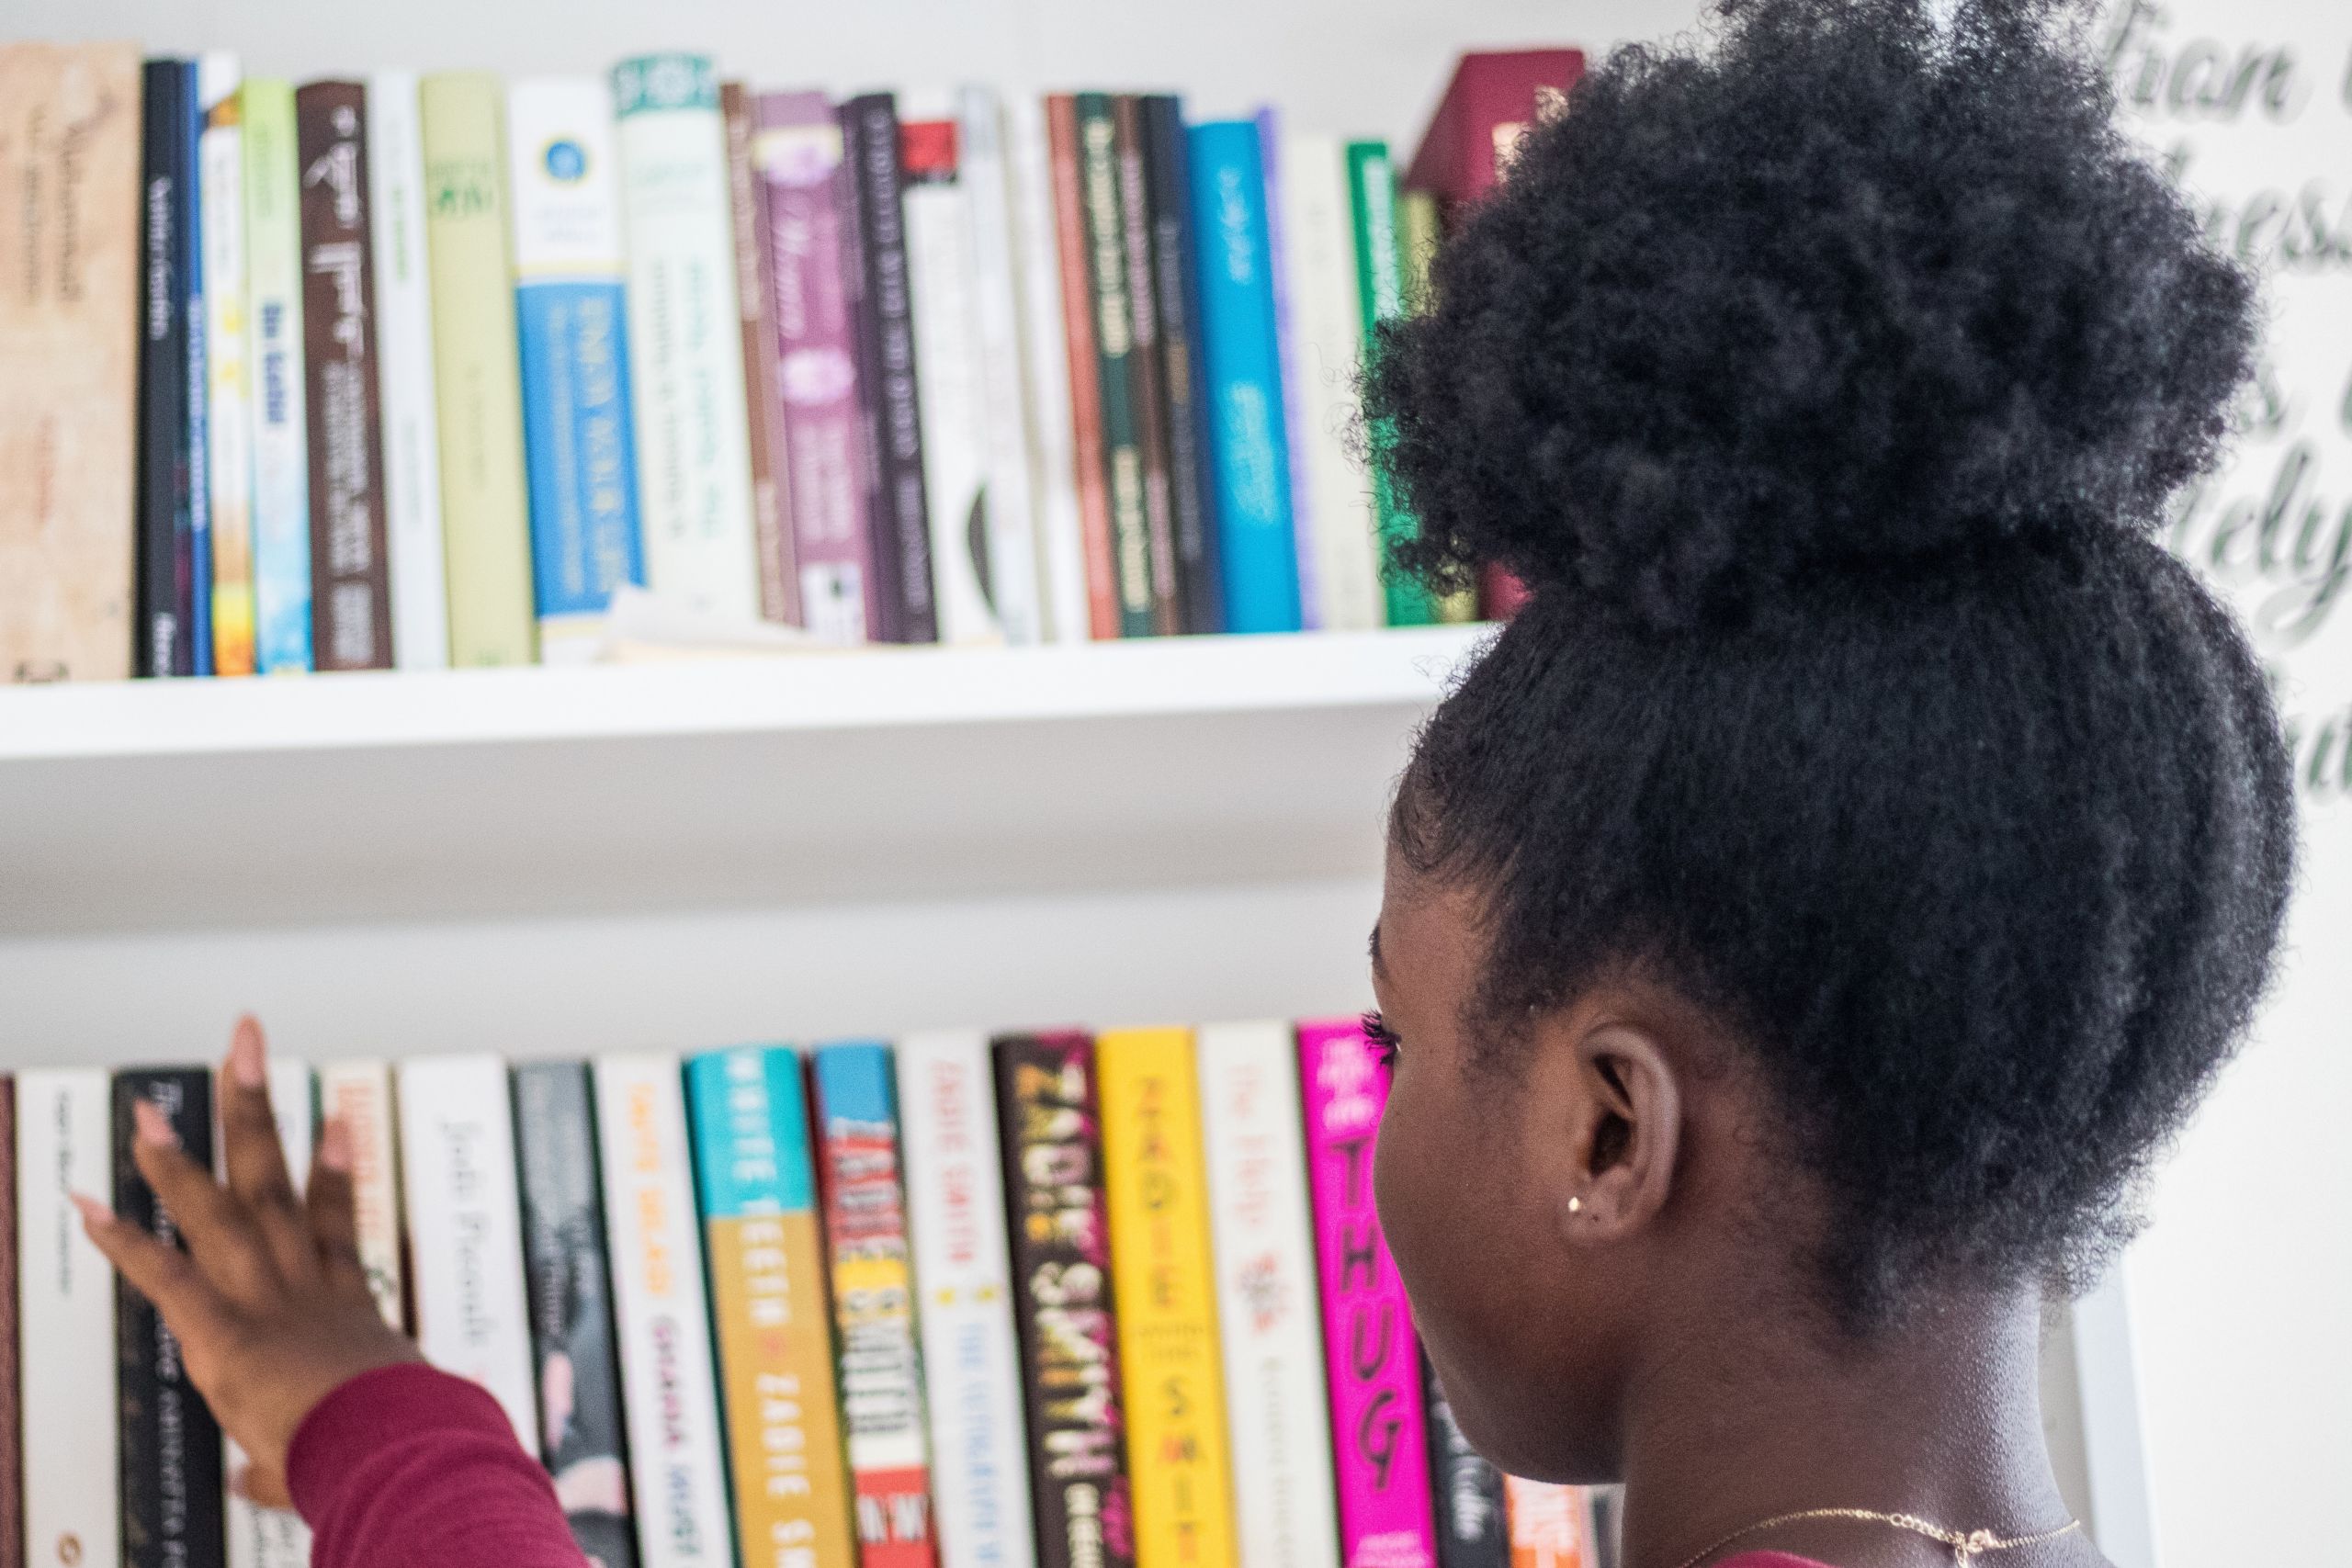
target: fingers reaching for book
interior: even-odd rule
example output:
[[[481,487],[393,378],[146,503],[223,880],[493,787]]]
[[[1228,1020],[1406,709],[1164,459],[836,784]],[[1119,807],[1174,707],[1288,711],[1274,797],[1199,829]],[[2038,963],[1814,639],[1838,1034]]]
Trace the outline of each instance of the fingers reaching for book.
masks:
[[[195,1269],[220,1292],[242,1302],[267,1294],[277,1283],[277,1270],[254,1229],[243,1205],[184,1149],[167,1114],[151,1100],[141,1100],[131,1108],[137,1134],[131,1154],[137,1168],[174,1219]]]
[[[165,1244],[121,1219],[94,1200],[76,1194],[74,1199],[91,1241],[125,1280],[154,1303],[176,1327],[181,1323],[209,1323],[220,1314],[218,1295],[185,1253]]]
[[[369,1285],[358,1245],[356,1193],[352,1168],[352,1138],[349,1125],[339,1117],[330,1120],[321,1133],[305,1197],[307,1228],[311,1247],[330,1285],[366,1295]]]
[[[316,1256],[295,1190],[270,1099],[264,1036],[257,1021],[247,1016],[237,1024],[231,1049],[219,1077],[222,1160],[226,1187],[282,1278],[297,1278],[316,1269]]]

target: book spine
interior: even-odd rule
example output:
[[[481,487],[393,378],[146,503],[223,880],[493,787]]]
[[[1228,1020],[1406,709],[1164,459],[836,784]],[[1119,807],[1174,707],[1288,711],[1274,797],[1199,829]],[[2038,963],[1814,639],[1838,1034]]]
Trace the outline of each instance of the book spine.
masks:
[[[634,1568],[639,1557],[628,1503],[626,1453],[593,1093],[588,1067],[575,1061],[519,1066],[513,1072],[523,1254],[532,1353],[541,1392],[538,1415],[541,1451],[582,1555],[606,1568]]]
[[[1298,513],[1303,555],[1312,558],[1317,624],[1329,630],[1364,630],[1385,624],[1370,485],[1349,445],[1356,421],[1356,388],[1363,331],[1346,159],[1339,139],[1322,134],[1293,133],[1283,150],[1284,234],[1294,333],[1291,343],[1295,377],[1284,385],[1299,412],[1301,445],[1292,449],[1293,468],[1307,477],[1314,512]]]
[[[740,342],[723,331],[735,288],[725,140],[713,63],[705,56],[672,53],[632,57],[614,68],[621,199],[628,246],[628,337],[637,353],[635,400],[646,566],[650,586],[664,598],[697,615],[741,624],[758,619],[761,609],[753,525],[745,391]]]
[[[1107,1032],[1096,1043],[1114,1295],[1120,1301],[1119,1348],[1127,1393],[1137,1568],[1228,1568],[1237,1562],[1223,1376],[1220,1361],[1196,1057],[1190,1030],[1164,1028]]]
[[[352,1061],[323,1065],[318,1071],[316,1090],[322,1124],[342,1122],[351,1154],[350,1178],[354,1194],[356,1251],[381,1317],[395,1328],[406,1327],[401,1185],[394,1130],[392,1077],[383,1062]]]
[[[254,671],[252,544],[252,414],[246,313],[249,287],[245,263],[240,73],[236,56],[214,51],[202,58],[198,80],[205,123],[198,141],[199,179],[202,190],[200,248],[205,277],[206,476],[209,528],[211,670],[220,676],[247,675]]]
[[[1379,1229],[1372,1189],[1373,1150],[1388,1082],[1357,1023],[1301,1023],[1298,1044],[1309,1179],[1317,1232],[1343,1562],[1349,1568],[1433,1568],[1435,1546],[1419,1352],[1405,1292]]]
[[[1378,324],[1403,314],[1403,281],[1396,218],[1396,181],[1385,142],[1354,141],[1345,151],[1351,201],[1363,333],[1367,360],[1376,347]],[[1390,565],[1387,552],[1418,531],[1417,522],[1395,492],[1387,473],[1385,452],[1394,434],[1377,422],[1369,427],[1369,453],[1386,620],[1390,626],[1431,625],[1436,614],[1429,593],[1419,582]]]
[[[786,484],[787,479],[772,309],[775,296],[765,187],[754,172],[752,149],[754,131],[752,96],[741,82],[721,85],[720,101],[726,144],[737,304],[747,409],[747,434],[761,612],[764,620],[792,625],[804,623]]]
[[[1105,94],[1080,94],[1076,99],[1078,150],[1104,469],[1120,636],[1152,636],[1159,627],[1143,455],[1134,379],[1135,319],[1129,296],[1130,276],[1120,176],[1116,116],[1113,98]]]
[[[1265,200],[1255,122],[1221,120],[1190,128],[1194,220],[1199,228],[1202,332],[1212,447],[1216,461],[1227,628],[1236,632],[1293,631],[1300,626],[1299,592],[1267,232]]]
[[[176,1340],[153,1305],[135,1288],[118,1280],[116,1308],[120,1451],[121,1562],[125,1568],[219,1568],[224,1562],[222,1447],[220,1427],[187,1376]],[[141,1068],[117,1073],[112,1084],[113,1206],[123,1220],[170,1246],[178,1244],[176,1224],[133,1163],[135,1101],[146,1099],[165,1115],[184,1151],[203,1168],[212,1164],[212,1107],[210,1076],[201,1068]]]
[[[0,381],[0,553],[10,564],[0,575],[0,682],[119,679],[130,673],[144,623],[135,611],[141,459],[138,368],[145,352],[141,320],[141,63],[130,45],[0,44],[0,143],[8,146],[7,221],[0,232],[0,359],[13,373]]]
[[[1507,1477],[1504,1483],[1508,1506],[1510,1568],[1596,1568],[1588,1495],[1585,1488]]]
[[[1018,249],[1012,272],[1020,314],[1023,408],[1028,412],[1029,467],[1033,474],[1042,635],[1053,642],[1083,642],[1091,635],[1084,521],[1080,502],[1061,266],[1057,252],[1054,170],[1045,103],[1035,97],[1018,96],[1005,105]]]
[[[629,1461],[641,1559],[650,1568],[734,1568],[706,1287],[681,1086],[681,1066],[674,1056],[653,1054],[603,1055],[594,1065],[595,1100]],[[706,297],[711,306],[724,302],[720,293]]]
[[[506,175],[503,83],[487,73],[451,73],[424,76],[419,83],[428,287],[433,314],[433,355],[451,664],[461,668],[534,663],[537,649]]]
[[[1467,1441],[1455,1418],[1433,1367],[1424,1354],[1421,1364],[1432,1469],[1431,1481],[1439,1568],[1510,1568],[1511,1543],[1501,1474]]]
[[[355,83],[308,84],[296,92],[297,139],[302,176],[301,208],[311,483],[313,653],[321,670],[386,669],[393,662],[380,435],[378,421],[373,273],[368,210],[364,86]]]
[[[1253,1568],[1335,1568],[1340,1561],[1328,1404],[1295,1055],[1286,1025],[1269,1023],[1215,1025],[1201,1030],[1198,1044],[1203,1125],[1216,1258],[1221,1344],[1231,1410],[1235,1516],[1240,1559]]]
[[[1091,252],[1087,237],[1086,188],[1079,146],[1077,99],[1061,94],[1046,101],[1048,165],[1054,197],[1056,250],[1062,303],[1068,384],[1071,406],[1074,487],[1080,502],[1089,635],[1098,640],[1121,636],[1121,611],[1098,366]]]
[[[401,1064],[396,1079],[400,1161],[418,1346],[430,1364],[479,1384],[497,1400],[526,1452],[540,1453],[523,1263],[511,1091],[504,1064],[490,1055],[421,1057]]]
[[[1285,446],[1290,456],[1290,494],[1300,592],[1302,630],[1325,629],[1316,543],[1320,528],[1321,491],[1304,458],[1309,440],[1306,411],[1301,396],[1304,369],[1294,274],[1297,241],[1291,231],[1291,155],[1279,108],[1263,105],[1255,116],[1267,213],[1269,270],[1272,284]]]
[[[311,1534],[299,1515],[288,1510],[264,1507],[237,1494],[234,1482],[247,1461],[243,1450],[232,1439],[223,1438],[226,1559],[230,1568],[310,1568]],[[306,1189],[315,1137],[313,1077],[307,1063],[274,1056],[267,1067],[268,1092],[280,1145],[293,1187],[298,1195]]]
[[[842,105],[844,190],[853,206],[844,229],[854,235],[857,337],[868,491],[867,515],[877,574],[877,599],[886,628],[883,640],[912,643],[939,640],[931,565],[920,401],[904,228],[897,109],[891,94],[866,94]]]
[[[1153,243],[1154,230],[1148,177],[1143,99],[1131,94],[1113,98],[1118,209],[1131,335],[1127,367],[1140,465],[1154,632],[1165,636],[1190,629],[1182,624],[1171,488],[1170,412],[1167,407]]]
[[[1442,237],[1442,220],[1436,197],[1427,190],[1399,190],[1396,198],[1396,220],[1404,310],[1408,315],[1419,315],[1433,307],[1430,273]],[[1467,624],[1478,618],[1477,594],[1474,584],[1433,597],[1435,619],[1444,624]]]
[[[508,93],[509,202],[514,223],[516,319],[539,648],[546,663],[584,661],[599,650],[612,593],[620,586],[647,581],[640,534],[620,204],[616,184],[612,99],[604,83],[594,76],[517,80]]]
[[[900,1143],[889,1049],[875,1043],[824,1046],[813,1057],[823,1201],[840,1348],[841,1383],[862,1568],[927,1568],[937,1561],[929,1512],[930,1489],[922,1371],[915,1337],[911,1277],[899,1166]]]
[[[986,584],[996,619],[1008,644],[1029,647],[1046,640],[1045,610],[1038,557],[1039,496],[1034,468],[1030,400],[1025,389],[1020,280],[1005,112],[994,91],[968,85],[956,95],[956,118],[959,163],[971,220],[972,295],[980,372],[979,405],[985,454]],[[929,340],[917,333],[927,356]]]
[[[1142,99],[1147,172],[1147,207],[1151,223],[1151,278],[1159,333],[1162,399],[1168,431],[1169,488],[1174,542],[1177,621],[1189,633],[1213,633],[1224,630],[1223,593],[1216,521],[1210,510],[1216,479],[1205,438],[1206,411],[1202,378],[1197,287],[1197,250],[1192,220],[1189,146],[1179,99],[1162,94]]]
[[[417,77],[407,71],[379,71],[366,82],[369,199],[377,307],[378,399],[380,420],[393,657],[402,671],[447,668],[449,644],[438,434],[435,425],[432,306],[425,244],[424,180]]]
[[[807,1106],[799,1058],[786,1047],[746,1047],[695,1057],[686,1067],[687,1085],[729,1449],[729,1470],[743,1568],[854,1568],[855,1562]]]
[[[1003,640],[990,598],[989,460],[983,380],[974,293],[975,249],[970,200],[961,167],[959,124],[954,118],[908,116],[899,119],[901,203],[912,328],[922,358],[918,389],[934,606],[941,642],[971,644]]]
[[[1027,1400],[1029,1466],[1035,1497],[1035,1528],[1040,1568],[1134,1568],[1136,1541],[1111,1265],[1092,1046],[1083,1033],[1050,1033],[1001,1038],[993,1046],[1018,1328]]]
[[[246,265],[249,294],[249,355],[253,368],[253,551],[256,671],[265,674],[307,671],[312,667],[310,481],[301,243],[301,202],[293,87],[284,81],[247,79],[241,90]]]
[[[140,643],[138,674],[155,677],[192,673],[193,665],[180,602],[184,442],[187,400],[185,292],[178,230],[184,210],[179,190],[187,175],[182,161],[186,75],[180,62],[156,59],[144,67],[142,117],[144,148],[141,182],[143,279],[141,296],[139,536]]]
[[[0,1568],[23,1568],[25,1558],[21,1388],[23,1370],[20,1348],[17,1086],[14,1075],[0,1075]]]
[[[933,1461],[933,1491],[942,1568],[1029,1568],[1036,1560],[1027,1469],[1020,1461],[1024,1439],[1019,1352],[1015,1329],[1001,1169],[997,1160],[997,1106],[987,1041],[978,1032],[944,1031],[910,1035],[896,1047],[897,1089],[904,1134],[908,1221],[920,1297],[919,1317]]]
[[[117,1379],[117,1299],[112,1269],[87,1238],[72,1195],[107,1192],[111,1184],[109,1089],[105,1074],[96,1069],[24,1071],[16,1080],[17,1239],[20,1275],[17,1324],[23,1342],[39,1349],[22,1359],[19,1398],[24,1431],[40,1437],[23,1449],[23,1536],[26,1561],[36,1568],[98,1568],[121,1562],[118,1412],[103,1394]]]
[[[213,672],[211,637],[211,556],[209,480],[208,307],[205,289],[202,180],[200,146],[207,111],[205,62],[194,59],[182,63],[183,81],[178,220],[175,226],[182,294],[175,305],[183,318],[185,396],[181,441],[177,588],[189,675],[207,676]]]
[[[808,629],[824,640],[849,645],[882,636],[880,596],[869,530],[852,282],[847,271],[845,228],[854,230],[841,192],[844,175],[841,124],[821,93],[762,93],[753,106],[758,126],[752,154],[764,196],[768,267],[772,282],[773,354],[783,422],[783,490],[792,529],[801,608]]]

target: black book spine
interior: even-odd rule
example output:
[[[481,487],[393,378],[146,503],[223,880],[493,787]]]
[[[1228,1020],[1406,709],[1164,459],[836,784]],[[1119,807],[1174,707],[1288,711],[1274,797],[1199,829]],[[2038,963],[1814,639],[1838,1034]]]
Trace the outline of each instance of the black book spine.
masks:
[[[186,1374],[178,1343],[152,1304],[133,1288],[119,1280],[117,1315],[119,1357],[119,1472],[123,1568],[224,1568],[222,1440],[217,1422]],[[179,1242],[176,1223],[134,1165],[134,1103],[148,1100],[165,1114],[189,1158],[209,1170],[213,1165],[211,1083],[202,1068],[148,1068],[121,1071],[113,1079],[111,1112],[115,1209],[125,1220],[170,1245]]]
[[[1144,99],[1123,94],[1113,100],[1120,230],[1129,283],[1126,295],[1133,339],[1126,369],[1131,380],[1141,475],[1153,630],[1161,636],[1182,631],[1170,468],[1170,414],[1168,405],[1155,256],[1155,225],[1148,189]]]
[[[585,1503],[566,1511],[573,1535],[586,1557],[606,1568],[635,1568],[639,1559],[626,1487],[565,1486],[566,1478],[627,1473],[625,1437],[592,1087],[585,1063],[541,1063],[514,1068],[515,1132],[532,1350],[541,1389],[570,1388],[568,1409],[542,1401],[542,1453],[562,1495],[607,1496],[619,1504],[618,1510]]]
[[[1099,1113],[1091,1042],[1081,1033],[1010,1036],[994,1043],[1016,1319],[1022,1358],[1039,1568],[1135,1568],[1135,1539],[1108,1245]]]
[[[1510,1551],[1503,1482],[1500,1472],[1468,1443],[1457,1423],[1433,1368],[1424,1355],[1422,1364],[1439,1568],[1510,1568]]]
[[[184,126],[187,111],[186,72],[180,61],[148,60],[143,70],[141,205],[142,267],[139,364],[139,466],[136,527],[137,673],[147,676],[186,675],[193,671],[192,632],[181,612],[181,512],[187,496],[183,479],[187,372],[184,280],[181,276],[182,183],[187,179]]]
[[[872,535],[885,640],[911,643],[937,641],[919,403],[916,353],[901,200],[902,171],[895,97],[886,92],[851,98],[841,109],[846,183],[855,207],[844,227],[856,234],[857,331],[860,392],[865,403],[869,485],[868,525]]]
[[[1217,523],[1213,513],[1216,492],[1209,442],[1197,293],[1198,265],[1191,204],[1188,141],[1178,97],[1154,94],[1143,101],[1147,188],[1152,231],[1152,280],[1158,312],[1164,402],[1169,432],[1168,452],[1179,624],[1186,633],[1216,633],[1225,629]]]

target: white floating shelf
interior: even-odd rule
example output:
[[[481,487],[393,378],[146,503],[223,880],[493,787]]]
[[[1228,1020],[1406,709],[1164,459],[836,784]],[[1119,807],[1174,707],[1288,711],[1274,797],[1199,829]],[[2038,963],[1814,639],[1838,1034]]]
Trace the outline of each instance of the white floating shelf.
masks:
[[[117,683],[0,690],[0,936],[695,908],[1371,874],[1378,865],[1381,812],[1412,730],[1485,629],[1449,627],[1358,634],[1161,639],[1030,650],[883,650],[584,668]]]

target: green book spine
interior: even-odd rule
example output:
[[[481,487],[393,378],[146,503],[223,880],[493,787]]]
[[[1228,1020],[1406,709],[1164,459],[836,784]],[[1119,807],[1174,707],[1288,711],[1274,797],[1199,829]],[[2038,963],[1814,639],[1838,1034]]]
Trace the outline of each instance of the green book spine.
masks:
[[[1428,191],[1409,190],[1398,193],[1396,209],[1405,307],[1408,314],[1419,314],[1433,307],[1430,292],[1430,270],[1442,235],[1441,217],[1435,197]],[[1475,585],[1470,585],[1435,598],[1435,618],[1444,624],[1466,624],[1477,620],[1477,596]]]
[[[1155,613],[1160,598],[1154,581],[1139,421],[1131,379],[1135,346],[1114,104],[1108,94],[1080,94],[1076,97],[1080,175],[1091,299],[1096,320],[1095,338],[1105,472],[1110,505],[1114,568],[1122,637],[1151,636],[1159,629]]]
[[[1377,351],[1377,324],[1403,314],[1404,294],[1394,170],[1385,141],[1349,142],[1346,153],[1366,356]],[[1394,542],[1417,531],[1417,521],[1395,495],[1386,472],[1385,454],[1394,434],[1383,423],[1376,423],[1370,428],[1371,467],[1387,623],[1393,626],[1430,625],[1436,619],[1436,609],[1430,594],[1416,581],[1396,571],[1387,558]]]
[[[504,88],[499,77],[480,72],[428,75],[420,83],[421,139],[426,193],[425,232],[433,325],[451,662],[458,666],[528,664],[536,659],[536,634],[504,149]]]

